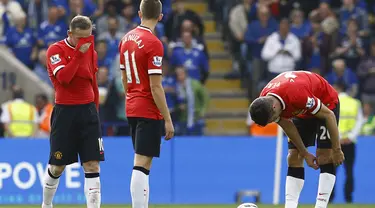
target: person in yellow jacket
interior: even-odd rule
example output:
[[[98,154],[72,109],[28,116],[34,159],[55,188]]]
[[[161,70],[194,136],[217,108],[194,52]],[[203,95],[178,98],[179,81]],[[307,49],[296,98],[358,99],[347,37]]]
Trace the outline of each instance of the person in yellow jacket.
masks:
[[[53,108],[53,104],[49,102],[47,95],[43,94],[37,94],[35,100],[35,105],[38,112],[38,130],[36,134],[36,137],[41,138],[49,138],[50,133],[51,129],[50,122],[51,117]]]
[[[37,129],[37,113],[36,108],[32,105],[23,100],[24,94],[21,88],[17,87],[13,89],[13,100],[9,101],[2,105],[2,113],[0,119],[4,125],[5,131],[5,137],[30,137],[34,136]]]
[[[339,125],[340,141],[342,150],[345,156],[344,166],[345,170],[346,178],[344,190],[345,201],[348,203],[352,203],[353,198],[352,196],[354,189],[354,177],[353,172],[355,160],[356,150],[356,145],[357,138],[361,131],[364,121],[362,106],[361,102],[345,93],[345,84],[340,81],[334,85],[335,88],[339,94],[340,105],[340,116]],[[332,201],[334,196],[334,190],[331,195],[330,201]]]

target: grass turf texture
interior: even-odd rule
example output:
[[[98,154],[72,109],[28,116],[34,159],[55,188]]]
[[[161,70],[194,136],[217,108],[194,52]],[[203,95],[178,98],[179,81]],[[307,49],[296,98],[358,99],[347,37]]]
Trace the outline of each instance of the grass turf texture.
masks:
[[[152,205],[148,207],[151,208],[235,208],[238,206],[236,205]],[[375,205],[359,205],[353,204],[351,205],[330,205],[327,207],[332,208],[375,208]],[[17,206],[9,205],[0,205],[0,208],[39,208],[42,206],[26,205],[15,205]],[[54,208],[83,208],[86,206],[78,205],[55,205]],[[131,206],[129,205],[102,205],[101,208],[131,208]],[[282,208],[285,206],[283,205],[276,206],[270,205],[261,205],[261,204],[257,206],[260,208]],[[298,207],[301,208],[312,208],[315,206],[313,205],[302,205]]]

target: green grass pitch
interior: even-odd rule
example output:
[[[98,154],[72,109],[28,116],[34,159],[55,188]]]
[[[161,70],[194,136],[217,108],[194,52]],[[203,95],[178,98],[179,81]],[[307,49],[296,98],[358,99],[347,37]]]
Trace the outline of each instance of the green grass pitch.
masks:
[[[235,208],[238,206],[236,205],[152,205],[148,208]],[[375,208],[375,205],[358,205],[352,204],[354,205],[329,205],[328,208]],[[0,208],[40,208],[40,206],[25,205],[21,206],[17,205],[18,206],[6,205],[0,205]],[[131,206],[129,205],[102,205],[101,208],[131,208]],[[74,205],[55,205],[54,208],[83,208],[86,206]],[[261,204],[257,206],[260,208],[282,208],[285,206],[281,205],[279,206],[267,205],[261,205]],[[313,205],[302,205],[298,207],[301,208],[312,208],[315,206]]]

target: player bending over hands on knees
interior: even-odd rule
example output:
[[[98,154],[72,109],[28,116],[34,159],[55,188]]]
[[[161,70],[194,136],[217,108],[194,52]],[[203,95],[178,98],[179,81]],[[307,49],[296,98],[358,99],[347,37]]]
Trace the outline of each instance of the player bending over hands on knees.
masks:
[[[326,80],[317,74],[306,71],[292,71],[282,73],[268,83],[261,93],[260,97],[253,101],[249,109],[252,120],[259,125],[264,126],[272,122],[277,122],[282,128],[289,138],[288,171],[286,181],[286,191],[285,208],[297,208],[299,197],[304,184],[304,169],[303,160],[305,159],[308,165],[315,169],[320,168],[319,186],[315,208],[326,208],[336,179],[335,172],[335,166],[341,165],[345,159],[339,141],[338,122],[340,105],[337,92]],[[317,138],[317,158],[310,154],[306,148],[315,145],[315,138]]]
[[[130,186],[133,208],[148,208],[149,196],[149,174],[153,157],[159,157],[163,124],[163,117],[165,122],[166,140],[171,139],[174,135],[174,129],[169,111],[166,102],[165,93],[162,84],[162,59],[164,55],[162,42],[153,34],[156,25],[162,18],[161,10],[162,6],[160,0],[141,0],[139,15],[142,24],[125,35],[121,41],[119,46],[120,54],[120,67],[122,71],[122,80],[126,96],[126,113],[130,126],[133,145],[135,152],[134,163]]]

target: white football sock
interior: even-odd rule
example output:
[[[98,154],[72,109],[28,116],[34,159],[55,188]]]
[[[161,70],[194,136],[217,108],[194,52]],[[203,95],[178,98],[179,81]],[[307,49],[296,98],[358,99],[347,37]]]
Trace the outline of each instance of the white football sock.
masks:
[[[302,190],[304,184],[304,180],[302,179],[296,178],[291,176],[287,176],[286,181],[285,203],[285,208],[297,208],[300,194]]]
[[[55,177],[53,178],[48,168],[48,172],[45,175],[43,189],[43,207],[52,207],[52,202],[58,186],[59,184],[59,177]]]
[[[149,184],[149,175],[145,175],[147,176],[146,185],[146,190],[145,188],[146,192],[145,204],[144,208],[148,208],[149,202],[150,191]]]
[[[85,174],[84,191],[86,197],[87,207],[88,208],[100,208],[101,202],[101,187],[99,173],[87,173]]]
[[[336,176],[332,174],[328,173],[321,173],[319,179],[319,183],[317,199],[316,203],[315,208],[327,208],[327,206],[329,202],[330,196],[334,186],[336,178]]]
[[[133,169],[132,174],[130,187],[131,191],[132,203],[132,208],[145,208],[149,205],[146,205],[147,197],[147,193],[149,188],[148,185],[148,175],[147,175],[143,172],[139,170]]]

